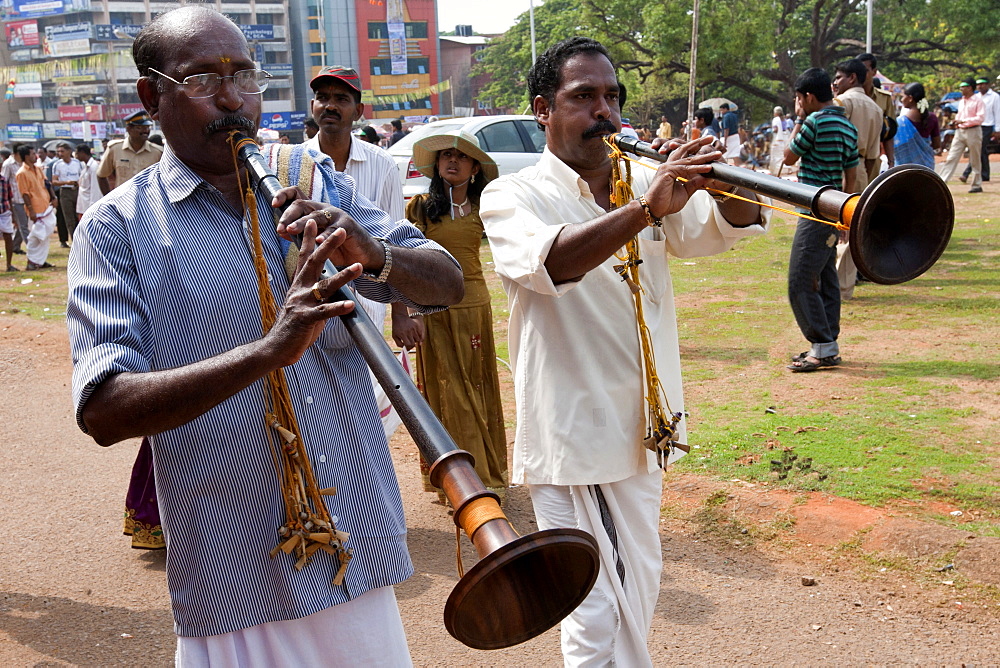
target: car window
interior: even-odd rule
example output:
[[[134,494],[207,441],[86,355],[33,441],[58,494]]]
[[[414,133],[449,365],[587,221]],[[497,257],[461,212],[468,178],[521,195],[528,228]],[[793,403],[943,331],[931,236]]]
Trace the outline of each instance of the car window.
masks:
[[[546,143],[545,132],[540,128],[534,119],[524,120],[519,121],[523,129],[527,132],[530,142],[533,147],[535,152],[542,153]]]
[[[488,152],[510,152],[521,153],[525,152],[524,145],[513,121],[503,121],[486,126],[476,134],[481,147]]]

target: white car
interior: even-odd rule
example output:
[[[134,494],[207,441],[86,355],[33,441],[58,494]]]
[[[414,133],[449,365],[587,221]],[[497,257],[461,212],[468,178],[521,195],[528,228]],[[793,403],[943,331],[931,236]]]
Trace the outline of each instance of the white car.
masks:
[[[500,175],[517,172],[523,168],[537,163],[545,146],[545,134],[537,125],[533,115],[498,115],[454,118],[437,121],[418,126],[397,143],[387,149],[396,163],[402,183],[404,199],[408,200],[414,196],[428,191],[430,180],[415,170],[412,161],[412,147],[417,140],[429,134],[463,129],[477,138],[482,149],[496,162]]]

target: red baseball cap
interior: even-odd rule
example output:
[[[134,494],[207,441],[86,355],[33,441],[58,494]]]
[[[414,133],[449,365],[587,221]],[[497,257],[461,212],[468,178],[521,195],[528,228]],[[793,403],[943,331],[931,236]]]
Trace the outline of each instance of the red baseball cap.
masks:
[[[339,66],[328,66],[321,69],[311,80],[310,85],[315,91],[317,83],[324,79],[329,78],[337,80],[345,84],[359,93],[362,92],[360,77],[356,70],[347,67]]]

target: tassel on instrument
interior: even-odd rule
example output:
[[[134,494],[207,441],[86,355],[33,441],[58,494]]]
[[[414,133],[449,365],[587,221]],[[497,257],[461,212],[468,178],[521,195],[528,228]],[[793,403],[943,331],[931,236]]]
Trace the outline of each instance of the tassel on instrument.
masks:
[[[652,338],[644,317],[639,267],[642,263],[637,236],[629,240],[621,253],[614,254],[622,263],[612,266],[628,287],[632,295],[635,310],[643,364],[646,402],[648,410],[646,435],[642,445],[655,454],[658,466],[663,469],[675,447],[679,448],[677,441],[677,426],[683,416],[680,412],[672,412],[657,373]],[[611,203],[614,208],[620,208],[635,199],[631,184],[631,162],[625,159],[619,147],[604,138],[609,148],[612,165],[611,187]],[[687,452],[687,446],[683,446],[682,451]]]
[[[285,505],[286,522],[278,529],[279,543],[268,552],[273,559],[279,552],[295,557],[294,566],[298,571],[306,567],[317,550],[322,549],[338,560],[338,569],[333,580],[334,585],[342,584],[351,552],[344,546],[349,534],[337,530],[323,497],[335,495],[334,487],[320,489],[310,462],[296,417],[284,370],[280,368],[267,375],[264,380],[265,410],[264,421]],[[250,233],[253,244],[253,259],[257,278],[263,333],[269,332],[277,317],[277,304],[271,289],[269,274],[262,248],[256,198],[249,184],[244,193],[244,206],[250,221]],[[233,158],[239,172],[235,143],[233,147]]]

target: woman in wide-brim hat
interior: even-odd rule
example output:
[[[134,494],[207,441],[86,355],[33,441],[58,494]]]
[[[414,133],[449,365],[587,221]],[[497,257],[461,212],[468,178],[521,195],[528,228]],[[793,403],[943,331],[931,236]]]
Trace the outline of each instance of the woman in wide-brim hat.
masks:
[[[462,302],[442,312],[422,317],[410,317],[402,303],[393,304],[393,338],[399,346],[412,347],[416,344],[418,384],[428,402],[459,447],[474,455],[476,470],[486,486],[504,498],[508,481],[506,439],[496,363],[490,295],[482,271],[480,250],[484,229],[479,213],[479,200],[486,183],[499,175],[496,164],[480,147],[475,137],[460,131],[425,136],[413,145],[414,167],[431,180],[429,192],[411,199],[406,210],[406,217],[429,238],[446,248],[462,266],[465,282],[465,296]],[[429,483],[427,463],[420,460],[426,491],[437,491]]]

